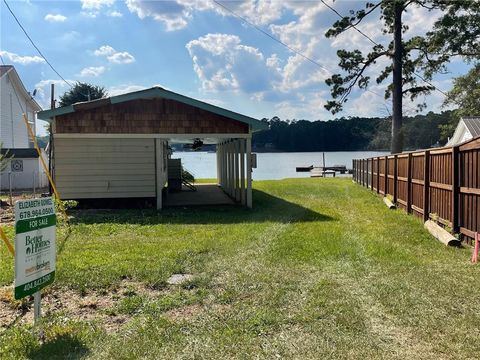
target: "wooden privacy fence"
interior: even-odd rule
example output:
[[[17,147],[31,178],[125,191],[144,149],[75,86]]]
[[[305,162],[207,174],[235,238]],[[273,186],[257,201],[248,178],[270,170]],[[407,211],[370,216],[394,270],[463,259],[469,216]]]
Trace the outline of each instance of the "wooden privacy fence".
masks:
[[[475,239],[475,232],[480,232],[480,137],[457,146],[445,148],[438,148],[420,151],[363,159],[353,160],[353,177],[354,181],[384,196],[390,195],[394,203],[409,213],[422,217],[424,221],[431,219],[445,226],[453,233],[458,233],[464,238]]]

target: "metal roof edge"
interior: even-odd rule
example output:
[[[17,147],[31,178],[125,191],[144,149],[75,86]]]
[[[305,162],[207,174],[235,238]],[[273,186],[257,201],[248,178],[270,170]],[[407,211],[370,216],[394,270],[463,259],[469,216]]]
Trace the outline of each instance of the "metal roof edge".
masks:
[[[37,118],[48,122],[55,116],[63,115],[66,114],[75,112],[74,105],[69,105],[67,106],[61,107],[47,110],[41,111],[37,113]]]

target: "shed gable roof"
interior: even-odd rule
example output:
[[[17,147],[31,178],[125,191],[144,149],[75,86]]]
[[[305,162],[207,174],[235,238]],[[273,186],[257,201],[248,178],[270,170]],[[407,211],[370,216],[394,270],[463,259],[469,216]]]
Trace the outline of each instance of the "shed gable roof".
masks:
[[[142,99],[163,98],[180,102],[195,107],[232,119],[248,124],[254,131],[268,129],[268,124],[253,118],[213,105],[158,87],[152,87],[147,89],[87,102],[78,103],[71,105],[49,110],[42,111],[38,113],[37,118],[48,121],[57,116],[72,113],[78,110],[87,110],[110,104],[115,104],[135,100]]]
[[[464,123],[469,132],[471,133],[472,137],[476,138],[476,137],[480,136],[480,117],[465,117],[461,119]]]

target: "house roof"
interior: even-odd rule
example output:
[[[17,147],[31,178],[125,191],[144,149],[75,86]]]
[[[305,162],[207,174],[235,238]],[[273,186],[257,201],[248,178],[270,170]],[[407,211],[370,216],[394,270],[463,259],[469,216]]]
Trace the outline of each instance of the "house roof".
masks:
[[[466,127],[471,134],[473,138],[480,136],[480,117],[465,117],[461,119],[464,123]]]
[[[263,130],[268,128],[268,124],[251,117],[247,116],[201,101],[167,90],[157,86],[147,89],[128,93],[107,98],[99,99],[87,102],[82,102],[67,106],[42,111],[37,114],[38,118],[48,122],[56,116],[72,113],[78,110],[86,110],[110,104],[115,104],[140,99],[163,98],[180,102],[189,105],[232,119],[245,123],[251,126],[253,131]]]
[[[3,78],[4,76],[8,76],[13,85],[19,92],[19,96],[22,96],[28,101],[35,112],[43,110],[26,89],[23,84],[14,66],[10,65],[0,65],[0,78]]]
[[[0,153],[3,155],[7,155],[10,157],[17,158],[15,159],[24,158],[38,158],[38,153],[35,148],[14,148],[10,149],[5,148],[1,149],[0,148]]]
[[[12,69],[13,69],[13,66],[11,65],[0,65],[0,77],[3,77],[6,73]]]

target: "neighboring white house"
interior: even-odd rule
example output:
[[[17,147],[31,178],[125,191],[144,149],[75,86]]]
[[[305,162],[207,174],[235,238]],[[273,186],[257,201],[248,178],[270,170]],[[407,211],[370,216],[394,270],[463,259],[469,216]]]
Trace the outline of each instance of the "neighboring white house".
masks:
[[[25,112],[34,133],[36,133],[35,120],[35,112],[41,111],[41,108],[25,88],[18,75],[14,67],[10,65],[2,65],[0,68],[0,130],[1,154],[7,154],[11,158],[5,169],[0,175],[0,190],[18,190],[20,189],[25,190],[47,186],[46,175],[41,166],[38,154],[34,148],[23,119],[23,113]]]
[[[453,136],[449,140],[445,146],[454,146],[480,136],[480,117],[464,117],[460,119]]]
[[[41,108],[25,88],[18,75],[14,67],[10,65],[2,65],[0,68],[0,140],[3,148],[33,148],[33,144],[30,139],[22,117],[24,110],[27,115],[30,124],[35,134],[35,112],[41,111]]]

